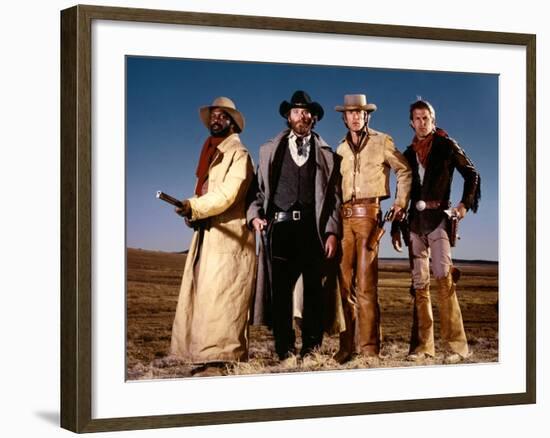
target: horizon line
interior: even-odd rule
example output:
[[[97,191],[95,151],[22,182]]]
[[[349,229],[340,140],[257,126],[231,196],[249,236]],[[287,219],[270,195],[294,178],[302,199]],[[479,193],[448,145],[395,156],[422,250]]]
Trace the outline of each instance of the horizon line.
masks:
[[[133,247],[127,246],[126,249],[142,250],[143,251],[160,252],[170,254],[184,254],[188,253],[188,249],[180,251],[171,251],[159,249],[154,249],[137,247]],[[473,259],[453,258],[453,262],[466,262],[489,263],[498,264],[499,262],[498,260],[480,259]],[[378,260],[396,260],[409,261],[408,257],[379,257]]]

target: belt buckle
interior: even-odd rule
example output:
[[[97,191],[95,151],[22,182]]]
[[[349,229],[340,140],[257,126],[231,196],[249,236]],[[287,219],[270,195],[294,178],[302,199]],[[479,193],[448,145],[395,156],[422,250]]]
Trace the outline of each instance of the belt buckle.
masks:
[[[344,207],[343,210],[343,216],[346,218],[350,218],[352,215],[352,208],[350,207]]]
[[[296,221],[301,219],[301,212],[299,211],[292,211],[292,219]]]
[[[415,207],[417,211],[422,211],[426,209],[427,205],[427,204],[424,200],[420,200],[416,202]]]

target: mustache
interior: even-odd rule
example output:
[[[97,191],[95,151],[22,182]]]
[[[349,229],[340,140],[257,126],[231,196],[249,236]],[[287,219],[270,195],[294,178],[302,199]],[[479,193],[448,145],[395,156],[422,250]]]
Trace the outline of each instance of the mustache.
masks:
[[[231,125],[225,126],[221,124],[217,123],[212,123],[210,126],[210,131],[211,135],[218,137],[223,136],[225,136],[229,134],[231,130]]]
[[[294,126],[298,126],[309,127],[313,125],[313,121],[305,121],[299,120],[301,121],[298,121],[293,124]]]

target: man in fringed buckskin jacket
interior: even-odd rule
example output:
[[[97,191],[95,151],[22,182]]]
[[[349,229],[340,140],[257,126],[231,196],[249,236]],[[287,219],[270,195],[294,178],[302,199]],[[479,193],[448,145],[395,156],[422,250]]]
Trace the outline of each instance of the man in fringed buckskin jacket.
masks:
[[[467,357],[469,352],[461,311],[456,292],[459,271],[452,266],[450,238],[452,234],[450,227],[452,216],[462,220],[468,210],[477,211],[480,197],[480,177],[472,162],[456,142],[435,124],[435,111],[429,101],[419,100],[410,105],[410,123],[415,132],[412,143],[404,153],[413,171],[413,180],[408,221],[410,232],[409,250],[412,263],[412,292],[414,296],[413,325],[408,359],[415,361],[435,356],[433,321],[430,293],[430,256],[432,270],[437,282],[440,329],[444,359],[448,363],[456,363]],[[454,208],[450,208],[450,196],[453,175],[455,168],[465,180],[461,200]],[[399,234],[392,227],[392,242],[396,250],[400,250],[401,243]]]
[[[372,237],[379,232],[379,223],[381,212],[380,202],[390,196],[390,169],[395,172],[397,179],[397,192],[393,207],[395,217],[399,219],[407,205],[411,182],[411,172],[406,160],[396,148],[392,139],[388,134],[369,128],[369,117],[378,108],[373,104],[368,102],[365,94],[344,95],[344,104],[334,109],[342,113],[343,121],[349,131],[336,151],[341,158],[342,191],[343,199],[342,213],[343,221],[342,258],[340,263],[339,280],[346,330],[340,334],[340,348],[333,358],[340,363],[346,363],[356,351],[367,359],[378,357],[381,343],[380,322],[380,312],[378,300],[378,241]]]

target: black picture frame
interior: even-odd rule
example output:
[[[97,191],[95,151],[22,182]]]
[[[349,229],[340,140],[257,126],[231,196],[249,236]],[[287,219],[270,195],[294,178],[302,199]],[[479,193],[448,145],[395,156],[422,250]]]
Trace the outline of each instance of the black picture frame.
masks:
[[[80,5],[61,11],[61,426],[75,432],[91,432],[250,422],[402,412],[536,403],[536,396],[536,154],[535,150],[536,130],[536,35],[524,34],[324,21],[266,17],[89,6]],[[92,419],[92,292],[91,281],[92,213],[92,158],[91,154],[92,112],[91,74],[92,68],[92,24],[93,20],[107,20],[286,31],[430,40],[524,46],[526,50],[526,181],[526,348],[526,390],[522,393],[375,402],[186,414]]]

